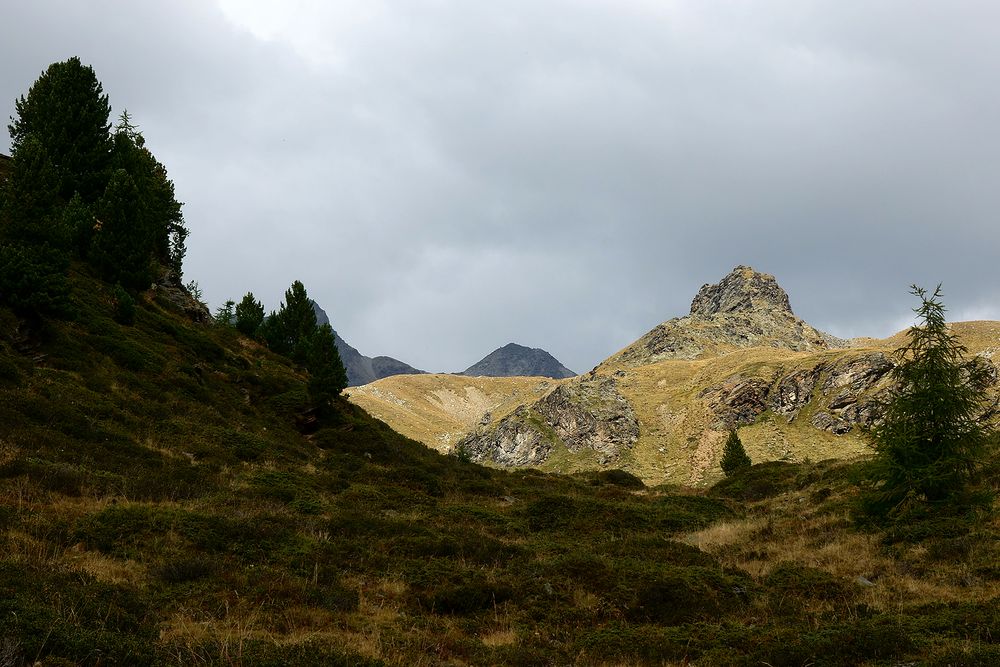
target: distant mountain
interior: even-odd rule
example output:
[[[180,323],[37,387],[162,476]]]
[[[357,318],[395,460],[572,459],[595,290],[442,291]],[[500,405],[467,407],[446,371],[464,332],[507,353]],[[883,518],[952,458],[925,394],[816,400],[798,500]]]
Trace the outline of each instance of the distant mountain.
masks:
[[[426,373],[396,359],[386,356],[367,357],[349,344],[335,331],[335,341],[340,355],[348,376],[348,386],[357,386],[364,385],[379,379],[395,375],[421,374]],[[317,317],[317,324],[331,324],[329,317],[317,303],[313,300],[313,307]]]
[[[469,376],[511,377],[518,376],[538,376],[559,379],[572,377],[577,374],[564,366],[550,354],[542,349],[532,348],[510,343],[494,351],[478,362],[459,374]]]

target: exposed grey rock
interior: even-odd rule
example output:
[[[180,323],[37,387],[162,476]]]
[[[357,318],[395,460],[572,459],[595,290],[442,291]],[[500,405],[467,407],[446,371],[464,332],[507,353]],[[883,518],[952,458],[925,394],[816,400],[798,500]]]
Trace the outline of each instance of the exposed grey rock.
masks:
[[[513,343],[509,343],[491,353],[459,374],[469,376],[509,377],[516,376],[538,376],[559,379],[572,377],[577,374],[564,366],[548,352],[538,348],[530,348]]]
[[[781,379],[775,386],[771,394],[769,404],[772,410],[776,413],[786,417],[789,422],[793,421],[801,408],[808,404],[812,396],[823,367],[818,365],[814,369],[798,371]]]
[[[618,391],[614,378],[597,376],[561,385],[531,406],[522,406],[491,428],[484,428],[466,437],[459,445],[474,461],[487,461],[506,466],[538,465],[546,460],[556,444],[561,442],[568,450],[575,453],[585,450],[592,450],[600,454],[601,464],[609,464],[618,458],[623,448],[632,448],[639,436],[638,420],[630,404]]]
[[[841,361],[831,369],[823,385],[824,392],[828,392],[834,389],[846,388],[855,395],[868,389],[884,377],[893,368],[893,364],[882,352],[873,352],[857,356],[853,356]]]
[[[369,383],[382,378],[394,375],[413,374],[421,374],[426,373],[398,360],[385,356],[380,356],[369,358],[350,345],[335,332],[335,343],[348,376],[348,386],[358,386]],[[313,307],[319,325],[331,324],[328,314],[313,300]]]
[[[188,290],[182,283],[179,275],[175,271],[169,270],[164,272],[152,287],[154,293],[164,298],[184,312],[186,316],[194,322],[203,323],[211,322],[213,319],[207,305],[194,298]]]
[[[803,408],[811,403],[825,406],[825,411],[816,413],[811,420],[812,426],[838,434],[847,433],[857,426],[868,427],[877,419],[877,398],[882,390],[878,388],[894,365],[882,352],[871,352],[848,357],[832,363],[822,362],[812,368],[799,370],[771,381],[761,378],[745,378],[739,375],[732,376],[721,385],[704,390],[701,395],[718,419],[714,428],[727,429],[753,423],[759,415],[768,409],[792,422]],[[832,393],[835,394],[827,401],[823,400]]]
[[[691,303],[690,315],[700,317],[708,317],[721,313],[749,312],[759,310],[775,311],[793,314],[787,294],[777,283],[774,276],[754,271],[751,267],[741,265],[736,267],[717,284],[704,284]]]
[[[767,399],[771,389],[770,382],[759,378],[744,378],[737,375],[729,378],[721,385],[702,392],[702,397],[706,398],[709,406],[718,418],[714,426],[718,430],[727,430],[753,423],[759,415],[767,409],[768,405]]]
[[[813,417],[811,421],[812,425],[819,429],[829,431],[838,435],[846,433],[850,431],[852,427],[847,421],[842,418],[833,416],[826,412],[818,412]]]

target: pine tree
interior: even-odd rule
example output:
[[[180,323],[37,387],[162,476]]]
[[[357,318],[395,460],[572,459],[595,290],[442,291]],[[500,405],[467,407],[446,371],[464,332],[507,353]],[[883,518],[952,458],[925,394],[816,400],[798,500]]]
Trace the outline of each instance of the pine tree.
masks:
[[[33,135],[24,141],[12,157],[10,178],[5,184],[3,236],[8,239],[33,244],[47,243],[59,247],[66,245],[69,240],[60,228],[56,213],[59,203],[58,178],[47,152],[41,142]]]
[[[866,512],[876,517],[897,518],[905,516],[908,510],[924,503],[938,506],[961,499],[974,479],[987,445],[995,437],[995,409],[986,399],[984,391],[989,382],[986,366],[976,359],[966,360],[967,350],[950,331],[946,323],[939,285],[931,296],[915,285],[910,290],[922,303],[914,310],[921,324],[910,328],[906,344],[896,352],[897,364],[891,374],[895,384],[890,397],[881,405],[881,420],[871,429],[870,438],[875,451],[872,485],[864,500]]]
[[[71,314],[67,276],[68,262],[66,253],[53,249],[47,245],[31,245],[15,242],[0,241],[0,303],[23,315],[35,316],[44,315],[67,316]]]
[[[310,375],[307,385],[307,389],[312,405],[322,412],[328,408],[332,399],[341,393],[348,383],[347,375],[335,343],[334,333],[329,324],[324,324],[316,329],[307,339],[306,344],[305,366]]]
[[[273,351],[288,357],[301,364],[305,363],[309,338],[317,328],[316,314],[303,284],[296,280],[285,293],[285,301],[281,304],[277,313],[273,312],[264,324],[262,334],[268,347]]]
[[[188,234],[181,211],[182,206],[175,198],[174,186],[168,177],[166,169],[146,147],[144,138],[126,110],[120,115],[113,138],[112,162],[115,169],[124,169],[135,183],[141,204],[136,223],[150,243],[149,254],[162,265],[170,267],[180,279],[185,248],[185,240]]]
[[[64,61],[50,65],[33,84],[26,95],[15,101],[16,116],[8,127],[11,139],[12,156],[16,156],[32,136],[39,141],[50,159],[58,180],[57,193],[66,202],[78,191],[86,203],[93,204],[103,195],[109,174],[111,146],[109,117],[110,109],[108,98],[91,67],[83,65],[77,56]]]
[[[736,430],[731,430],[724,447],[723,456],[721,462],[721,468],[727,477],[732,475],[742,469],[749,468],[752,464],[751,460],[747,454]]]
[[[119,169],[113,175],[104,196],[98,204],[97,226],[89,256],[95,267],[108,282],[117,282],[129,289],[143,290],[148,288],[152,281],[150,242],[148,231],[142,227],[140,219],[141,200],[134,182],[125,169]]]
[[[253,338],[257,336],[264,319],[265,312],[263,306],[254,296],[252,292],[248,292],[243,298],[235,307],[235,328],[246,336]]]

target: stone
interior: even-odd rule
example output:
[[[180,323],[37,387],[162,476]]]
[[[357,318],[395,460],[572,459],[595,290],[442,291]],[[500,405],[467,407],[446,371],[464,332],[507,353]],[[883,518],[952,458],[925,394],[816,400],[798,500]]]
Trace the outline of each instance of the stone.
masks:
[[[571,452],[591,450],[600,454],[601,465],[607,465],[617,460],[622,450],[633,446],[639,437],[638,420],[630,404],[617,390],[615,378],[598,376],[588,378],[560,385],[531,406],[522,406],[500,421],[496,426],[483,428],[463,439],[460,445],[476,462],[490,461],[500,465],[518,467],[543,463],[557,443],[561,443]]]

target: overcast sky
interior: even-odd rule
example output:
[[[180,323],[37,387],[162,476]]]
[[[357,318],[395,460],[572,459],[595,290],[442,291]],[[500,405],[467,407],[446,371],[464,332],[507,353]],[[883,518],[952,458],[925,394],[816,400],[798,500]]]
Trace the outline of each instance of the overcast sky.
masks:
[[[743,263],[775,275],[803,319],[838,336],[888,335],[911,321],[909,283],[943,284],[951,319],[1000,319],[1000,78],[1000,2],[897,0],[818,1],[596,0],[92,1],[0,0],[0,111],[5,119],[46,65],[76,55],[95,68],[116,114],[126,107],[174,181],[191,234],[184,278],[197,280],[212,308],[251,291],[272,310],[296,278],[325,309],[339,333],[366,355],[386,354],[431,371],[459,371],[508,341],[545,349],[576,371],[586,371],[663,320],[686,313],[697,289]]]

